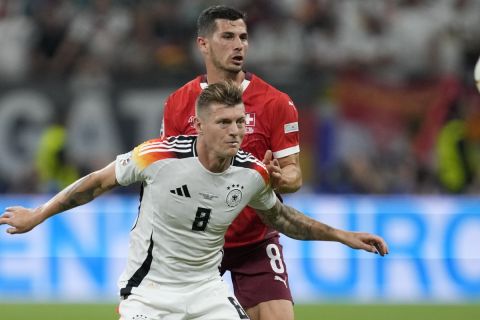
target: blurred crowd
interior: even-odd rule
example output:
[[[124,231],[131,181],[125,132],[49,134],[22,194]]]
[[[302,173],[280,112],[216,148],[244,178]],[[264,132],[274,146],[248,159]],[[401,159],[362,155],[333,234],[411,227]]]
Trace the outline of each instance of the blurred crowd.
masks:
[[[280,0],[276,1],[260,0],[222,1],[247,12],[251,49],[247,63],[267,78],[282,79],[287,82],[306,73],[326,73],[349,67],[359,68],[385,80],[394,81],[450,73],[462,75],[471,68],[472,59],[477,56],[480,45],[480,2],[473,0]],[[180,72],[202,67],[194,46],[196,18],[201,10],[219,1],[157,0],[0,0],[0,79],[7,82],[34,77],[92,77],[106,81],[113,76],[137,76],[154,75],[160,72]]]
[[[479,104],[473,91],[473,67],[480,53],[480,0],[465,0],[226,0],[221,2],[247,12],[250,51],[247,57],[247,68],[290,94],[299,106],[302,126],[306,190],[339,193],[474,193],[480,190],[478,114]],[[73,85],[108,86],[124,80],[143,82],[173,79],[187,80],[204,70],[195,46],[196,18],[201,10],[220,1],[196,0],[0,0],[0,87],[32,81],[67,81]],[[359,106],[360,116],[350,109],[351,91],[360,95],[378,94],[373,98],[363,99]],[[393,103],[389,100],[402,93],[429,97]],[[371,106],[382,100],[390,102],[378,107],[390,110],[388,114]],[[426,88],[425,93],[415,91],[417,87]],[[405,104],[412,104],[408,112],[403,109]],[[373,113],[383,117],[370,119]],[[417,101],[423,101],[424,106],[416,106]]]

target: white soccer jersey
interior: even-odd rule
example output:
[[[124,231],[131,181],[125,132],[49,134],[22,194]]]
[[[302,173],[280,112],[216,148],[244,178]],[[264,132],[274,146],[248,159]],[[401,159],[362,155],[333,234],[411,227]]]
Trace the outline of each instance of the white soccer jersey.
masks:
[[[137,287],[167,284],[195,283],[219,276],[218,267],[221,261],[224,236],[227,228],[237,215],[246,205],[263,210],[272,208],[277,198],[269,185],[269,176],[264,164],[248,153],[239,151],[226,171],[221,173],[213,173],[204,168],[197,158],[195,148],[196,136],[178,136],[165,139],[158,139],[147,141],[130,152],[117,157],[115,170],[117,181],[125,186],[138,181],[142,182],[142,196],[137,220],[131,232],[127,266],[119,281],[122,296],[127,296]]]

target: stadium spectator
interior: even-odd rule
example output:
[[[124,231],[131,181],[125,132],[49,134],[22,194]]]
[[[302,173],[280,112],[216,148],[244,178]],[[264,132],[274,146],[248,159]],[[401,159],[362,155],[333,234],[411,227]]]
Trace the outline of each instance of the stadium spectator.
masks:
[[[480,30],[478,27],[480,24],[480,2],[473,0],[455,0],[444,3],[444,7],[448,20],[444,28],[444,37],[447,37],[449,46],[444,49],[444,55],[449,58],[448,63],[442,62],[446,67],[441,66],[444,70],[461,78],[463,78],[466,83],[480,51]]]
[[[303,6],[299,8],[296,14],[298,19],[304,27],[306,46],[311,49],[305,52],[308,61],[310,66],[315,68],[315,73],[325,74],[333,72],[339,69],[345,64],[346,58],[346,53],[340,42],[340,38],[338,10],[339,2],[333,2],[309,0]]]
[[[64,40],[57,51],[58,52],[54,66],[58,69],[59,73],[69,73],[73,70],[78,73],[82,73],[84,71],[88,73],[93,69],[104,70],[105,73],[109,74],[118,62],[119,46],[128,34],[132,23],[130,13],[120,6],[113,4],[111,0],[94,0],[91,5],[78,12],[73,18]]]
[[[437,173],[439,182],[445,193],[464,194],[477,194],[480,181],[480,167],[479,163],[480,155],[480,100],[475,96],[463,91],[453,103],[449,115],[441,129],[436,145],[436,153]]]
[[[69,24],[74,14],[74,8],[71,1],[59,0],[53,1],[39,1],[31,2],[28,9],[31,13],[32,20],[35,25],[31,56],[31,77],[35,79],[39,78],[44,79],[52,76],[57,77],[61,74],[56,73],[57,66],[56,65],[58,55],[58,51],[65,39]]]
[[[270,7],[268,11],[271,14],[257,23],[253,32],[249,34],[249,43],[255,49],[249,55],[249,61],[256,66],[256,70],[267,77],[272,79],[276,79],[279,84],[287,82],[300,76],[303,70],[305,50],[304,37],[302,28],[294,17],[288,16],[276,2],[270,2]]]
[[[64,188],[79,178],[79,171],[73,163],[68,157],[66,150],[68,144],[66,128],[61,123],[57,123],[50,126],[45,129],[41,136],[36,158],[36,166],[41,192],[48,193],[55,193]]]
[[[395,7],[391,19],[391,28],[388,37],[395,39],[393,53],[393,58],[394,62],[391,66],[390,72],[397,77],[396,81],[401,81],[419,79],[427,79],[437,72],[439,59],[438,54],[438,47],[439,43],[437,40],[441,33],[444,25],[447,23],[448,19],[444,13],[442,2],[419,0],[403,0]]]
[[[32,22],[24,13],[24,4],[22,1],[2,0],[0,2],[0,79],[8,83],[14,83],[25,79],[29,71],[29,53],[32,42],[33,26]]]

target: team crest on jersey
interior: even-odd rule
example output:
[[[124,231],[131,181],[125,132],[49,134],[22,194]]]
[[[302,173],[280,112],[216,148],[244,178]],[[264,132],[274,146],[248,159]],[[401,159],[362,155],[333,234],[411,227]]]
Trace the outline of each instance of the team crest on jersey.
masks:
[[[226,202],[229,207],[235,207],[241,202],[242,196],[242,192],[241,190],[245,187],[238,184],[231,184],[233,185],[227,187],[227,191],[228,189],[229,191],[226,198]]]

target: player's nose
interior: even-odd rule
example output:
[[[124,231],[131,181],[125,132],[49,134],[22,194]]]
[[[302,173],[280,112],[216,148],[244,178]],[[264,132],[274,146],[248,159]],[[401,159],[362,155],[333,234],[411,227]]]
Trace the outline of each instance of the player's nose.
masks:
[[[228,130],[228,134],[234,136],[238,136],[240,134],[241,128],[239,128],[238,124],[234,122],[233,122],[229,125]]]
[[[235,37],[234,45],[236,50],[241,51],[244,47],[244,41],[239,37]]]
[[[236,123],[232,123],[229,127],[229,133],[232,134],[236,134],[234,135],[238,134],[239,130],[239,129]]]

